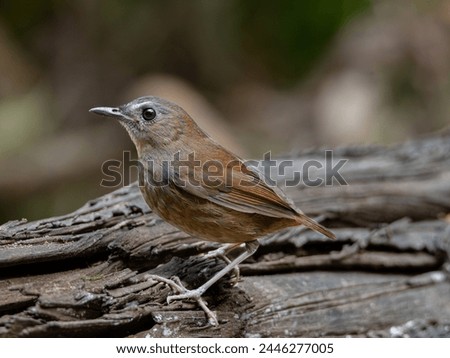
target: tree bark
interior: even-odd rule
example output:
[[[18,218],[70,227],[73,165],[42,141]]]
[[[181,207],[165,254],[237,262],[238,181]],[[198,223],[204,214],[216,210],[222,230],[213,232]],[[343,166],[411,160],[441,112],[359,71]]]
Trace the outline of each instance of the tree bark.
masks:
[[[9,337],[181,337],[200,337],[381,336],[450,336],[450,282],[449,278],[450,226],[450,131],[437,135],[390,147],[349,147],[334,149],[334,160],[348,159],[340,173],[349,185],[307,187],[303,185],[286,188],[286,193],[307,214],[315,216],[336,233],[337,241],[331,241],[316,233],[298,227],[282,231],[261,240],[261,247],[253,257],[240,266],[242,277],[237,286],[232,286],[230,277],[223,278],[203,295],[209,307],[218,314],[219,327],[208,326],[204,312],[194,302],[165,303],[167,295],[173,293],[168,285],[150,279],[148,275],[177,276],[189,287],[197,287],[225,265],[219,260],[202,258],[201,254],[218,246],[179,231],[153,214],[143,200],[136,183],[91,201],[71,214],[30,222],[24,220],[8,222],[0,227],[0,336]],[[301,168],[306,161],[313,159],[325,165],[324,150],[314,150],[283,158],[293,162],[295,168]],[[286,169],[283,174],[273,173],[281,187],[292,175],[292,169]],[[325,179],[325,170],[316,170],[315,175]]]

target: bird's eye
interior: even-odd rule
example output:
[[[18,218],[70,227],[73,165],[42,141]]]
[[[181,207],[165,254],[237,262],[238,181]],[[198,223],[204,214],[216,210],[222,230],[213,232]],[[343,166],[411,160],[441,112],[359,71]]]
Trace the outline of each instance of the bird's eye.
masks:
[[[148,121],[153,120],[156,116],[156,111],[152,108],[145,108],[144,110],[143,108],[142,116],[144,120]]]

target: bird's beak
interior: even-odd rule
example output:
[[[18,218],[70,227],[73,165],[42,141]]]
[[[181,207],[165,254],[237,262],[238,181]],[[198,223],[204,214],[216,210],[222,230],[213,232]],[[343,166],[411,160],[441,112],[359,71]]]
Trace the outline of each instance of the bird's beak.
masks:
[[[124,116],[121,112],[119,108],[107,107],[94,107],[96,108],[92,108],[88,111],[90,112],[101,115],[106,116],[119,118],[123,118]]]

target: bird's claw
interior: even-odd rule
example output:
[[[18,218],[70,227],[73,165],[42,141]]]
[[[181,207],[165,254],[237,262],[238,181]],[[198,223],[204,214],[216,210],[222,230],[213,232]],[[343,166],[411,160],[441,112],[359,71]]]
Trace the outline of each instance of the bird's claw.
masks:
[[[200,300],[203,293],[204,292],[197,290],[189,290],[185,289],[182,285],[183,289],[180,294],[169,296],[167,298],[167,303],[169,304],[173,301],[178,300],[189,299]]]
[[[178,277],[176,277],[177,281],[177,286],[178,284],[177,290],[182,293],[176,295],[168,296],[167,299],[167,303],[169,304],[173,301],[177,300],[190,299],[194,299],[203,310],[207,316],[209,324],[213,326],[218,326],[218,320],[216,314],[209,309],[205,300],[201,297],[204,292],[205,291],[197,289],[193,290],[188,290],[183,286]]]
[[[205,301],[201,296],[205,292],[199,289],[193,290],[189,290],[185,288],[180,279],[176,276],[170,279],[155,275],[149,275],[149,277],[157,281],[164,282],[174,290],[179,292],[180,294],[176,295],[168,296],[166,300],[169,305],[173,300],[190,299],[195,299],[200,307],[202,308],[208,318],[208,322],[213,326],[217,326],[219,323],[216,314],[209,309]]]

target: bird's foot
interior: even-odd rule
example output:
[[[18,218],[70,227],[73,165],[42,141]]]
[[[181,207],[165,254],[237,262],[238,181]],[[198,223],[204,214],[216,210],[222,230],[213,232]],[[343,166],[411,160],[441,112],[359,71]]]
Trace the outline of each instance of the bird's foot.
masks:
[[[208,318],[208,321],[211,325],[216,326],[218,325],[218,320],[216,314],[209,309],[206,302],[201,296],[205,292],[200,288],[193,290],[189,290],[185,288],[178,277],[173,277],[173,279],[168,279],[160,276],[154,275],[149,275],[149,278],[165,283],[175,291],[179,292],[179,294],[170,296],[167,297],[167,303],[169,304],[175,300],[192,299],[197,301],[198,305],[202,308]]]
[[[178,290],[180,293],[176,295],[169,296],[167,297],[167,301],[169,304],[173,301],[178,300],[188,299],[199,300],[205,291],[200,288],[202,287],[193,290],[189,290],[184,287],[178,279],[177,281]]]
[[[240,279],[240,271],[239,266],[235,266],[233,269],[231,276],[230,283],[231,283],[231,287],[233,287],[237,285]],[[231,260],[224,256],[223,259],[227,264],[231,263]]]

